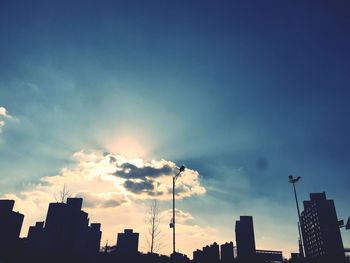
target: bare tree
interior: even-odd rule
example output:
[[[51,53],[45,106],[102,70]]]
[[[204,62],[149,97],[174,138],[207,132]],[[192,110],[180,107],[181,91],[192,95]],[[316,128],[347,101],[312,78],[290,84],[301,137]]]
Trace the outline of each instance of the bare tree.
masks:
[[[71,195],[70,191],[66,188],[66,184],[64,184],[62,189],[59,193],[59,197],[57,199],[56,195],[55,198],[56,202],[59,202],[64,203],[68,197],[72,196]]]
[[[147,216],[146,222],[148,226],[148,236],[146,236],[146,239],[150,253],[156,253],[164,247],[164,245],[162,241],[162,233],[160,229],[160,219],[158,204],[157,200],[153,199],[151,203],[149,209],[148,218]]]

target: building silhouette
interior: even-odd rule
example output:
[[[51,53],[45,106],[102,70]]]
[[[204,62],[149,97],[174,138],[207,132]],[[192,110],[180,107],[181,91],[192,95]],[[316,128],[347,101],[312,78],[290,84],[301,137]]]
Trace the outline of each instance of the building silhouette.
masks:
[[[89,224],[88,214],[82,210],[83,198],[67,198],[67,203],[50,203],[45,221],[36,222],[34,226],[29,227],[27,238],[19,238],[24,216],[17,212],[13,212],[14,200],[0,200],[0,262],[13,263],[24,262],[29,263],[33,262],[68,263],[107,263],[124,262],[147,263],[187,263],[191,262],[186,255],[176,252],[167,257],[153,253],[144,254],[138,251],[139,239],[139,233],[135,233],[132,229],[125,229],[123,233],[118,233],[116,245],[111,247],[106,244],[105,249],[100,251],[101,227],[99,223]],[[343,221],[338,221],[333,200],[327,200],[325,193],[311,193],[310,200],[304,201],[304,210],[301,215],[301,227],[303,234],[306,256],[306,261],[297,254],[293,254],[288,262],[301,263],[339,263],[350,262],[345,260],[345,251],[350,251],[348,248],[344,250],[339,228],[344,226]],[[255,244],[253,216],[242,216],[235,223],[236,243],[236,253],[233,242],[226,243],[220,246],[215,242],[193,252],[193,263],[280,263],[285,262],[281,251],[257,250]]]
[[[14,212],[13,209],[15,202],[14,200],[0,200],[0,261],[8,258],[15,253],[18,249],[20,245],[20,241],[19,236],[22,226],[24,215],[18,212]]]
[[[219,246],[215,241],[214,243],[208,246],[203,247],[203,255],[206,259],[207,261],[204,262],[211,262],[215,263],[220,261]]]
[[[118,233],[116,250],[117,250],[118,253],[123,254],[135,254],[138,252],[139,234],[140,233],[136,233],[131,229],[126,229],[125,228],[124,233]]]
[[[190,263],[190,261],[188,257],[187,256],[187,255],[177,252],[173,253],[170,256],[168,263]]]
[[[303,260],[300,256],[300,253],[291,253],[291,254],[290,258],[288,262],[291,263],[297,263],[302,261]]]
[[[264,250],[256,250],[255,239],[253,221],[253,216],[240,216],[240,220],[236,221],[235,232],[236,232],[237,258],[238,262],[248,263],[259,262],[270,263],[274,263],[283,262],[283,256],[282,251]]]
[[[28,232],[26,243],[27,244],[26,246],[27,254],[33,257],[37,258],[42,252],[46,247],[44,233],[44,221],[40,222],[36,222],[35,226],[30,226]]]
[[[88,214],[81,210],[83,198],[67,198],[67,203],[50,203],[45,222],[37,222],[36,225],[29,228],[27,240],[26,239],[27,254],[37,260],[45,260],[55,262],[63,261],[68,262],[73,262],[79,259],[88,262],[92,261],[98,255],[100,247],[101,231],[100,229],[101,225],[96,223],[89,226],[89,221]]]
[[[234,247],[233,242],[226,242],[226,243],[221,245],[220,248],[220,254],[221,262],[224,263],[232,263],[234,260]]]
[[[251,216],[240,216],[240,220],[237,220],[235,226],[236,239],[237,253],[237,259],[239,259],[241,263],[242,262],[251,262],[255,260],[256,258],[256,251],[254,231],[253,222],[253,217]]]
[[[304,209],[301,214],[301,225],[306,257],[310,262],[343,262],[345,258],[344,248],[340,232],[338,220],[335,207],[333,200],[327,200],[325,192],[321,193],[310,193],[310,200],[303,201]]]
[[[193,262],[198,263],[202,262],[204,258],[203,255],[203,251],[199,249],[198,249],[194,251],[193,254]]]
[[[203,247],[202,250],[197,249],[197,250],[193,252],[193,261],[197,263],[216,263],[220,262],[220,257],[219,246],[215,241],[213,244]]]
[[[283,255],[282,251],[261,250],[260,250],[256,250],[256,259],[258,262],[271,263],[282,263],[283,261]]]

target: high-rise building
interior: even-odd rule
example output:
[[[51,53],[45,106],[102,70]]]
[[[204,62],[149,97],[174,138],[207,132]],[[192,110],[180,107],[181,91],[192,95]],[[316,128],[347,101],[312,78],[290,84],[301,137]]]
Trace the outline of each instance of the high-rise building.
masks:
[[[124,233],[118,233],[116,250],[118,253],[125,254],[136,254],[138,251],[139,233],[135,233],[132,229],[126,229],[125,228]]]
[[[321,193],[310,193],[310,200],[304,201],[304,210],[301,214],[301,226],[306,257],[310,260],[315,260],[315,262],[342,262],[345,257],[344,248],[340,232],[338,220],[335,207],[333,200],[327,200],[325,192]]]
[[[236,234],[237,256],[238,259],[243,262],[250,262],[254,260],[255,260],[256,250],[254,232],[253,221],[253,217],[251,216],[240,216],[240,220],[236,221],[235,230]]]
[[[0,200],[0,260],[6,258],[16,251],[17,247],[19,244],[19,236],[22,226],[24,215],[18,212],[14,212],[13,209],[15,202],[14,200]]]
[[[67,203],[50,203],[46,219],[45,230],[48,244],[51,250],[59,253],[63,252],[66,254],[82,254],[82,244],[86,239],[86,234],[89,220],[87,213],[81,210],[82,204],[82,198],[67,198]]]
[[[219,246],[215,241],[213,244],[203,247],[203,256],[205,259],[205,263],[209,262],[212,263],[216,263],[220,261]]]
[[[220,255],[219,246],[215,241],[213,244],[203,247],[202,250],[197,249],[197,250],[193,252],[193,261],[196,263],[216,263],[220,262]]]
[[[50,203],[49,206],[45,222],[37,222],[35,226],[30,227],[27,240],[27,245],[34,256],[44,257],[48,261],[53,258],[64,261],[77,259],[81,260],[86,259],[90,259],[99,253],[101,235],[100,224],[91,224],[89,227],[89,221],[88,214],[81,210],[83,201],[82,198],[67,198],[67,203]]]
[[[221,245],[221,262],[224,263],[233,263],[234,259],[234,249],[233,242],[226,242],[226,243]]]

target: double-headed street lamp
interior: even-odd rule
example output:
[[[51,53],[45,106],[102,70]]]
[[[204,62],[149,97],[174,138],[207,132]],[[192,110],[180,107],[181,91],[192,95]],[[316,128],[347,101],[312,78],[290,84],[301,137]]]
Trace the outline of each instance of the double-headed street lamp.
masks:
[[[173,217],[170,224],[170,228],[174,229],[173,230],[173,253],[175,257],[175,251],[176,253],[175,246],[175,183],[180,174],[185,170],[185,167],[183,166],[181,166],[178,173],[174,176],[173,177]]]
[[[299,176],[295,178],[291,175],[289,177],[288,175],[289,183],[293,184],[294,193],[296,204],[298,215],[299,222],[298,223],[299,238],[300,242],[299,244],[300,248],[300,251],[301,257],[304,257],[304,249],[302,237],[301,226],[301,219],[299,206],[297,196],[295,185],[301,178],[300,176]]]

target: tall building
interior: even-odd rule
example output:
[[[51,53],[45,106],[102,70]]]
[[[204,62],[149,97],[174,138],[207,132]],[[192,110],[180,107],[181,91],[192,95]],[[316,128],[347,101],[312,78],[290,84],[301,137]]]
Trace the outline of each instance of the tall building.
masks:
[[[24,215],[18,212],[14,212],[13,209],[15,202],[14,200],[0,200],[0,260],[5,259],[15,252],[19,244],[19,236],[22,226]]]
[[[88,229],[88,223],[89,221],[87,213],[81,210],[82,204],[82,198],[67,198],[67,203],[50,203],[46,219],[45,230],[48,244],[51,250],[60,253],[73,254],[75,255],[83,253],[82,248],[82,243],[84,243],[86,239],[86,233]]]
[[[215,241],[213,244],[203,247],[203,256],[205,259],[205,263],[209,262],[212,263],[216,263],[220,261],[219,246]]]
[[[215,241],[213,244],[203,247],[202,250],[197,249],[197,250],[193,252],[193,261],[196,263],[216,263],[220,262],[220,255],[219,246]]]
[[[221,262],[224,263],[233,263],[234,259],[234,249],[233,242],[226,242],[226,243],[221,245]]]
[[[255,239],[254,235],[253,218],[252,216],[240,216],[240,220],[236,221],[235,230],[236,234],[237,256],[238,259],[243,262],[250,262],[254,260],[255,260],[256,252]]]
[[[126,229],[125,228],[124,233],[118,233],[117,242],[117,252],[123,254],[136,254],[138,251],[139,233],[135,233],[132,229]]]
[[[342,262],[345,257],[344,248],[340,232],[338,220],[335,207],[333,200],[327,200],[325,192],[321,193],[310,193],[310,200],[308,200],[303,202],[304,210],[301,214],[301,226],[306,257],[310,260],[314,260],[316,262]]]
[[[89,227],[89,221],[88,214],[81,210],[83,201],[82,198],[67,198],[67,203],[50,203],[49,206],[45,222],[37,222],[35,226],[30,227],[28,234],[27,243],[28,249],[32,252],[33,256],[37,256],[41,258],[45,258],[46,261],[50,261],[54,258],[65,262],[71,260],[77,259],[86,261],[91,259],[98,254],[100,247],[100,241],[101,237],[100,224],[91,224]]]

